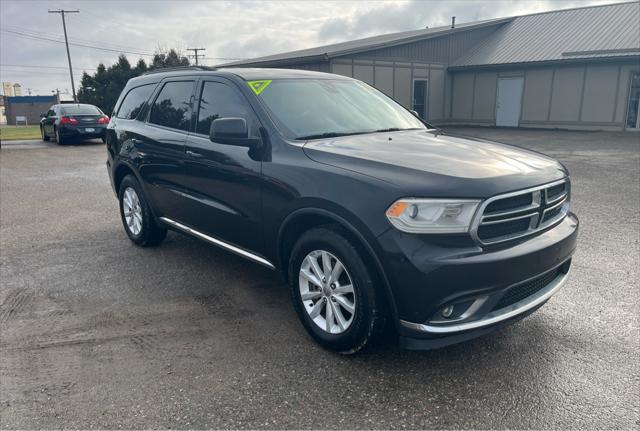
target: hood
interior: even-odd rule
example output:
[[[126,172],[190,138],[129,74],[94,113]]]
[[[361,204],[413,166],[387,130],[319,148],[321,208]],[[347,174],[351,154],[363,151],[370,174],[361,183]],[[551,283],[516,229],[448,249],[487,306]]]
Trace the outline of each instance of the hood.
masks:
[[[541,154],[513,146],[477,139],[436,134],[432,131],[417,130],[349,136],[307,142],[304,146],[305,153],[313,160],[353,171],[404,187],[418,181],[423,184],[444,183],[451,185],[463,183],[488,184],[488,193],[499,192],[537,185],[563,178],[568,175],[559,162]]]

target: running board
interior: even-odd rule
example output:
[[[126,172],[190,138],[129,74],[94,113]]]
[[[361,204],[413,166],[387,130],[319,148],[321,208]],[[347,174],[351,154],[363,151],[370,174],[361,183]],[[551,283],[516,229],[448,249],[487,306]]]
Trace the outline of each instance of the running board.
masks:
[[[166,217],[160,217],[160,220],[167,224],[193,236],[197,237],[234,253],[263,265],[271,269],[275,269],[275,266],[270,262],[262,257],[238,247],[223,241],[210,236]]]

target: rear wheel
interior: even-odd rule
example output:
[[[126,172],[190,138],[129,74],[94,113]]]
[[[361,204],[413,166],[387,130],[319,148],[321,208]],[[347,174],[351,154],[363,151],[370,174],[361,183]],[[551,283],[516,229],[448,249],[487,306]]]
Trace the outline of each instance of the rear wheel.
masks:
[[[46,133],[43,126],[40,127],[40,128],[42,140],[45,141],[49,141],[50,139],[50,138]]]
[[[55,131],[55,135],[56,141],[58,145],[63,145],[64,143],[64,139],[60,134],[59,130],[56,127]]]
[[[136,178],[131,175],[127,175],[122,181],[119,192],[120,212],[122,221],[125,231],[131,240],[137,245],[143,247],[147,247],[160,244],[166,236],[167,230],[157,225],[145,198],[143,194],[142,189]]]
[[[376,291],[372,274],[363,261],[355,245],[336,230],[329,228],[314,228],[301,236],[292,251],[289,267],[289,276],[292,298],[299,317],[309,334],[324,347],[345,354],[355,353],[371,343],[382,331],[384,323],[380,296]]]

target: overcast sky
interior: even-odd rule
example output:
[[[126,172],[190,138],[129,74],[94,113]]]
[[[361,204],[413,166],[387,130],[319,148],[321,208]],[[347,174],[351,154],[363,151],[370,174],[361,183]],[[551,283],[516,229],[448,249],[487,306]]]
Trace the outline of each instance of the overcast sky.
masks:
[[[379,34],[447,25],[455,14],[458,23],[559,9],[619,2],[615,0],[561,0],[371,1],[150,1],[52,1],[0,0],[0,81],[20,82],[25,95],[29,87],[34,94],[46,95],[56,88],[70,91],[70,84],[60,15],[47,13],[48,9],[79,9],[80,13],[67,15],[67,29],[70,42],[77,44],[70,47],[77,88],[83,71],[92,72],[101,61],[108,66],[114,62],[120,51],[124,51],[133,64],[141,57],[148,60],[158,48],[175,48],[185,53],[185,48],[202,47],[207,49],[204,64],[213,65],[239,58],[248,58],[332,43]]]

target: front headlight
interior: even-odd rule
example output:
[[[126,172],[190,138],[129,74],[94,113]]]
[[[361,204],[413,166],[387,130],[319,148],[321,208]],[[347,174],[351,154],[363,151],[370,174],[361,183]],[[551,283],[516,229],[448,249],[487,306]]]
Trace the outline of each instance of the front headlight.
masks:
[[[468,232],[480,200],[448,199],[429,199],[405,198],[397,201],[386,211],[386,215],[392,225],[403,232],[414,233],[463,233]]]

